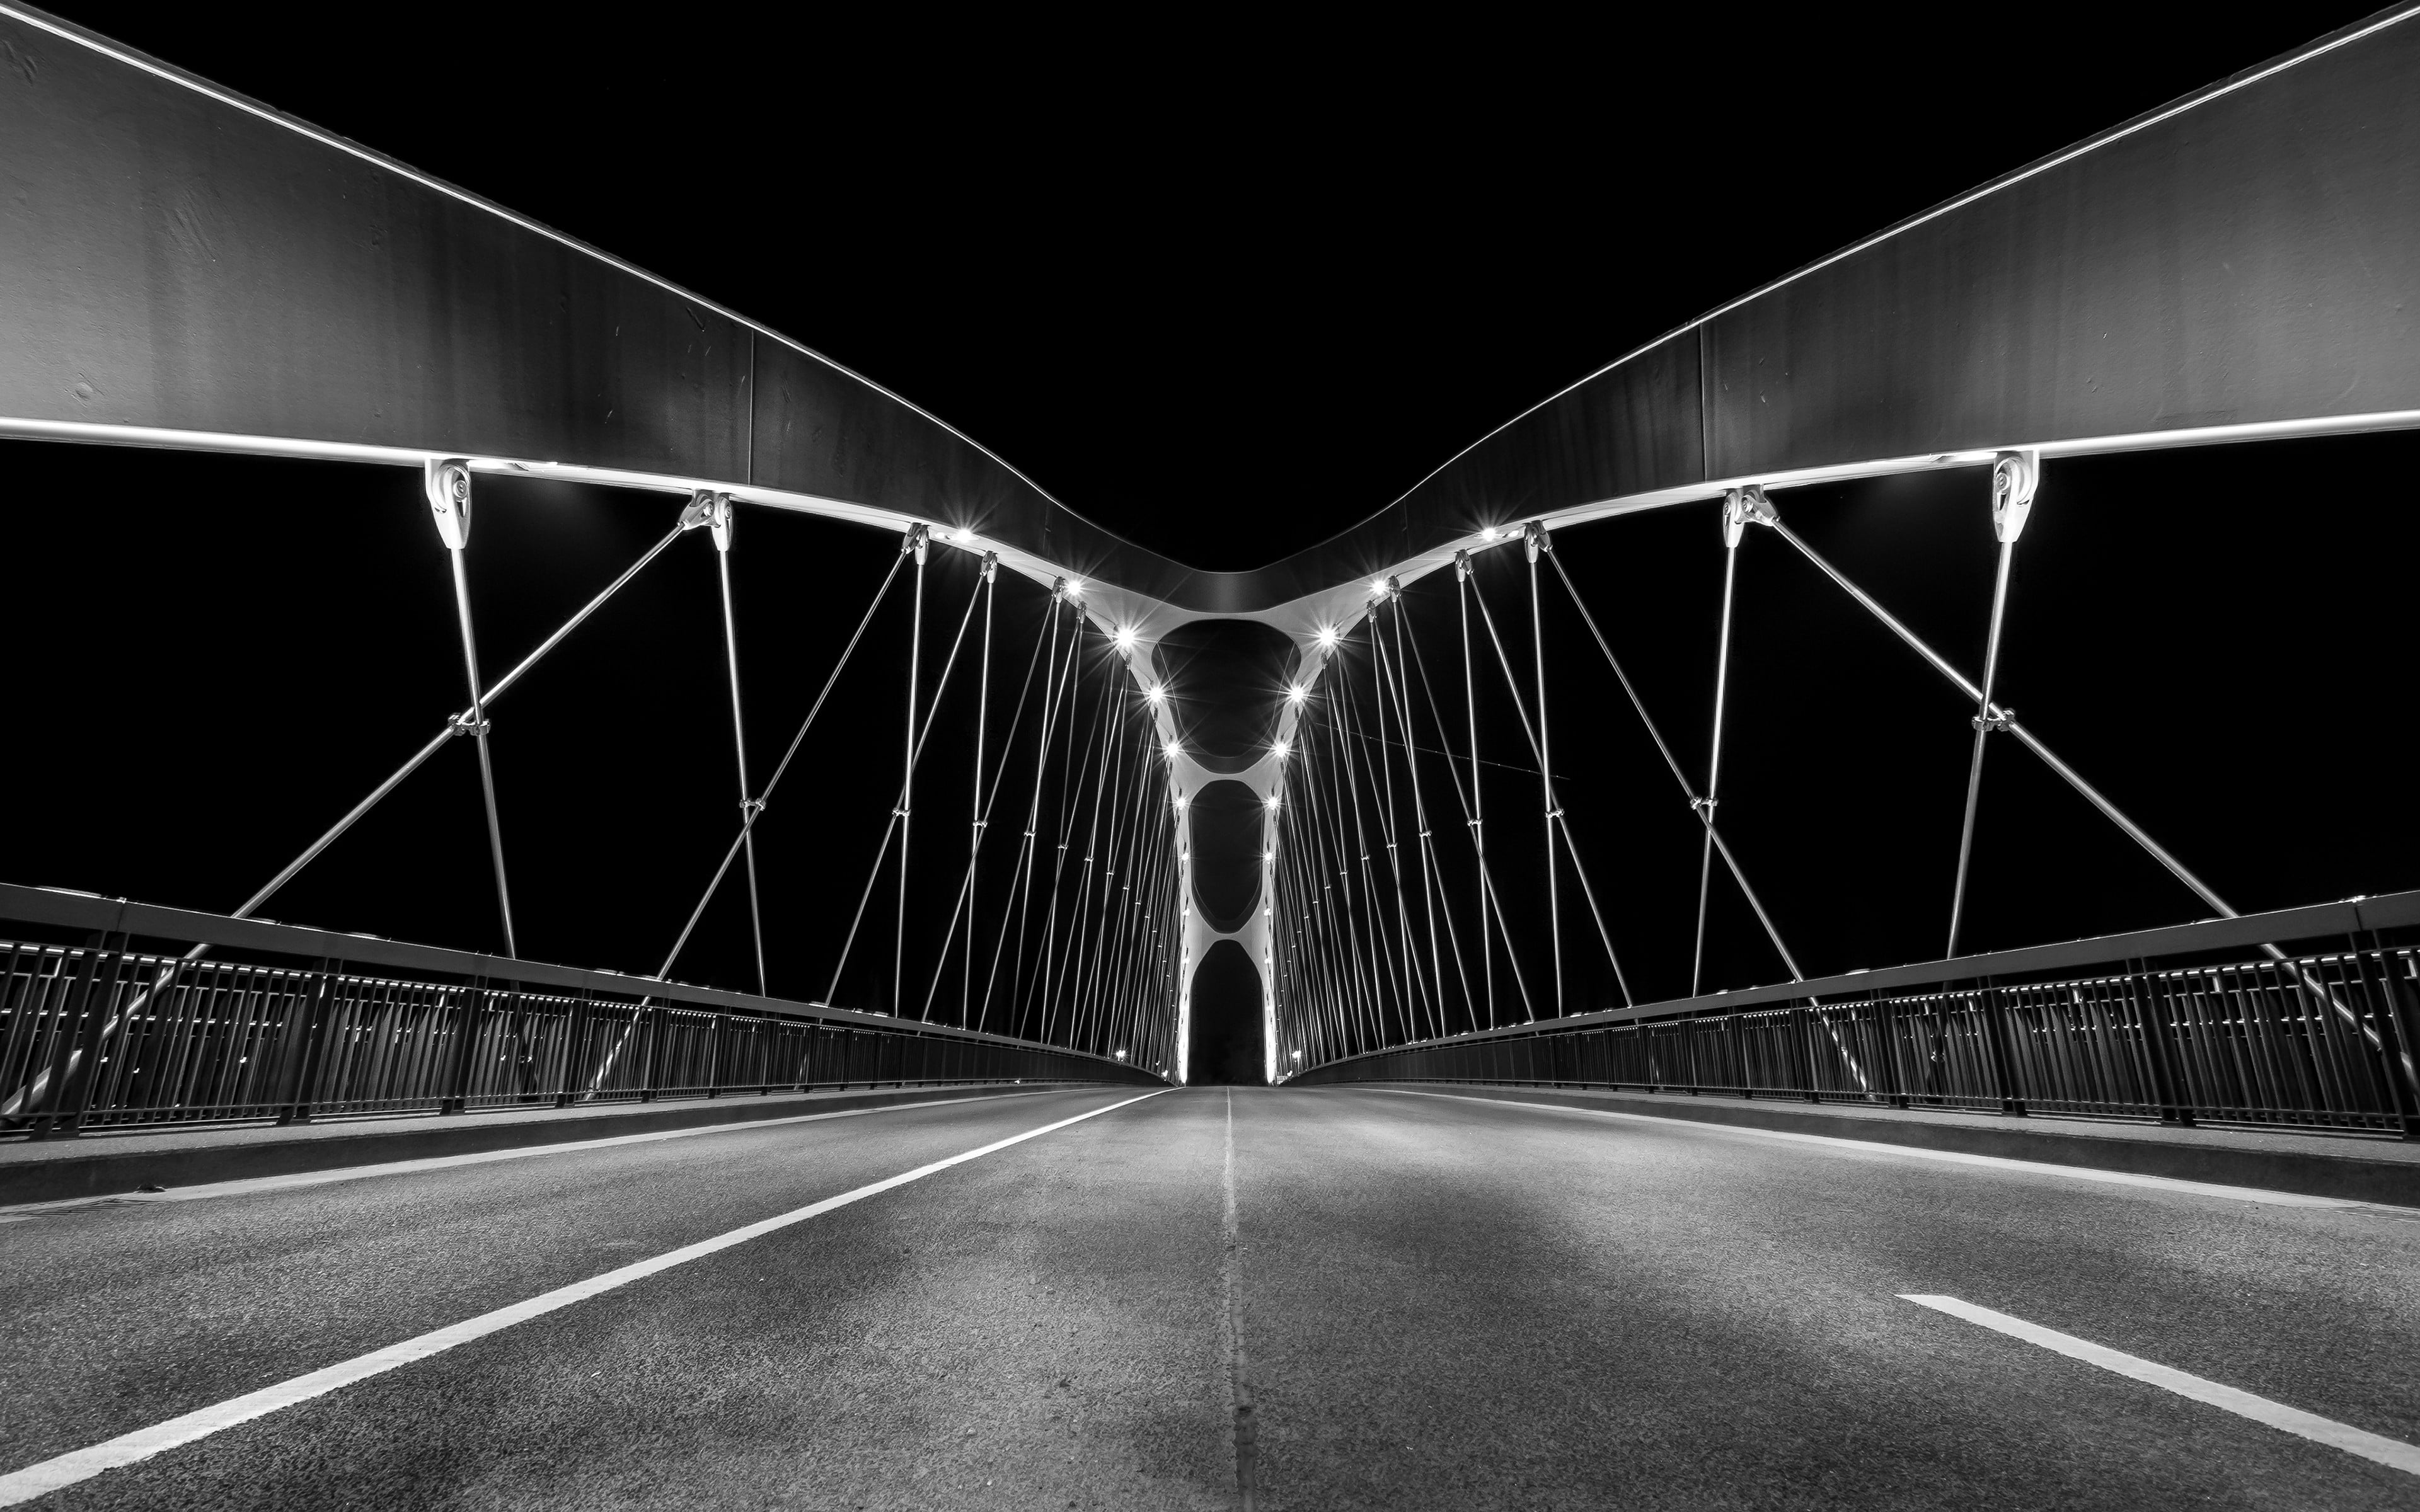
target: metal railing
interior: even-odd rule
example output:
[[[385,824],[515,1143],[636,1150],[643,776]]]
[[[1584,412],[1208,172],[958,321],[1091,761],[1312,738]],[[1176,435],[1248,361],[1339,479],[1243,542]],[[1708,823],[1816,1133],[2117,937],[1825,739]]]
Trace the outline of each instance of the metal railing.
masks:
[[[1364,1053],[1306,1070],[1294,1083],[1456,1082],[1573,1086],[1938,1108],[2384,1132],[2420,1139],[2420,949],[2398,938],[2420,927],[2420,892],[1979,956],[1538,1023]],[[2324,940],[2340,948],[2253,953],[2244,945]]]
[[[82,944],[0,941],[0,1128],[52,1138],[90,1129],[535,1107],[846,1087],[1055,1082],[1159,1084],[1159,1078],[1111,1058],[941,1026],[655,980],[39,889],[0,886],[0,918],[39,931],[85,931]],[[210,947],[209,957],[150,947],[161,940]]]

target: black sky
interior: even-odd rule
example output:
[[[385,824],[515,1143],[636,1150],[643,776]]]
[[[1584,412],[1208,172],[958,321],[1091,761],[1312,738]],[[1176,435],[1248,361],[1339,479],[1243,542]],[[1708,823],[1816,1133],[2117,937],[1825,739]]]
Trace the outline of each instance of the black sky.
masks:
[[[645,16],[443,3],[393,10],[95,4],[68,17],[529,214],[787,332],[941,415],[1105,527],[1205,568],[1259,566],[1369,514],[1511,415],[1707,308],[1971,186],[2357,18],[2358,7],[2238,11],[2073,4],[1922,15],[1691,8],[1600,11],[1583,27],[1499,10],[1377,27],[1202,11],[1068,21],[695,8]],[[435,731],[459,702],[449,583],[412,475],[388,469],[12,445],[14,570],[0,604],[27,716],[0,751],[0,775],[22,798],[0,878],[229,910]],[[2420,798],[2404,780],[2413,516],[2364,503],[2420,463],[2414,438],[2382,437],[2060,463],[2020,562],[2006,687],[2027,721],[2247,910],[2420,884]],[[1763,536],[1745,558],[1726,825],[1810,974],[1939,954],[1971,713]],[[687,540],[497,715],[499,777],[531,957],[654,971],[730,838],[730,733],[710,551]],[[1559,753],[1590,776],[1571,807],[1645,996],[1685,990],[1698,832],[1566,606],[1546,609]],[[764,837],[774,993],[820,997],[894,783],[904,600],[895,596]],[[1993,752],[1971,946],[1987,949],[2199,917],[2208,911],[2022,758]],[[273,917],[448,944],[494,945],[474,766],[465,748],[445,752],[275,902]],[[1978,664],[1992,555],[1979,471],[1791,492],[1792,523],[1956,659]],[[1564,559],[1690,767],[1702,766],[1720,554],[1706,506],[1569,533]],[[897,547],[880,532],[772,515],[749,518],[736,569],[758,769],[793,732]],[[471,569],[492,676],[670,526],[661,498],[517,480],[487,480]],[[726,891],[675,975],[752,987],[745,911]],[[1778,967],[1745,908],[1717,897],[1711,986],[1772,980]],[[1038,588],[1004,583],[997,679],[1014,678],[1044,611]],[[927,631],[964,611],[972,573],[952,561],[933,577]],[[1423,636],[1450,635],[1450,575],[1406,596]],[[1487,564],[1486,591],[1525,613],[1516,556]],[[841,995],[888,996],[861,956]],[[938,938],[948,890],[910,910]]]
[[[1706,309],[1938,201],[2360,17],[2362,4],[2226,8],[2059,3],[2004,8],[1640,7],[1445,11],[1356,21],[1190,9],[947,16],[908,8],[690,7],[635,11],[440,0],[408,7],[186,7],[70,0],[68,17],[513,208],[759,319],[899,392],[981,440],[1088,517],[1201,567],[1249,568],[1277,559],[1385,504],[1462,447],[1528,406]]]

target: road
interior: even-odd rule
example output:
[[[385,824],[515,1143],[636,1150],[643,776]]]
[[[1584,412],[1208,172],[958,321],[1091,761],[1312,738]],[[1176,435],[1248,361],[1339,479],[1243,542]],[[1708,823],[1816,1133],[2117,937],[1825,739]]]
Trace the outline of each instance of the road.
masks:
[[[2373,1210],[2287,1206],[1789,1140],[1710,1126],[1385,1090],[1193,1089],[1154,1095],[1082,1090],[958,1102],[184,1200],[70,1208],[0,1225],[13,1388],[0,1403],[0,1477],[1042,1128],[1044,1133],[677,1263],[33,1498],[39,1508],[400,1507],[1231,1508],[1305,1508],[1962,1506],[2414,1507],[2420,1477],[1902,1298],[1947,1295],[2405,1443],[2420,1442],[2420,1223]]]

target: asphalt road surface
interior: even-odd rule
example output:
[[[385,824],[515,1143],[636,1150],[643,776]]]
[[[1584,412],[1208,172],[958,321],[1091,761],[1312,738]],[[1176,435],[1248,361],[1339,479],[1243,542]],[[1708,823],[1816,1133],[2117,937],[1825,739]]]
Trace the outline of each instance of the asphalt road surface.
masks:
[[[1072,1091],[985,1099],[200,1198],[58,1210],[0,1225],[11,1389],[0,1400],[0,1489],[8,1475],[1088,1112],[1095,1115],[706,1252],[30,1499],[37,1508],[762,1507],[894,1508],[2420,1507],[2420,1476],[1902,1298],[1945,1295],[2389,1439],[2420,1443],[2420,1223],[2377,1211],[2277,1205],[1770,1138],[1708,1126],[1381,1090]]]

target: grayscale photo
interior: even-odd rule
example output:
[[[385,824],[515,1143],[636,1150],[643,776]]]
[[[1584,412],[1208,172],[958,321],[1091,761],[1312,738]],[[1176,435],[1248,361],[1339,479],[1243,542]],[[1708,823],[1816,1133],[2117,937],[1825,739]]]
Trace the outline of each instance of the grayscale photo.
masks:
[[[2420,7],[1717,8],[1356,13],[700,6],[661,13],[437,0],[404,8],[0,0],[0,625],[10,690],[0,764],[0,1505],[49,1512],[991,1512],[2391,1509],[2420,1502]]]

